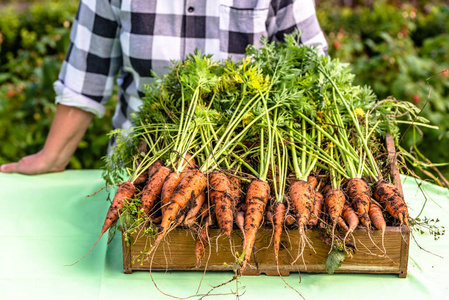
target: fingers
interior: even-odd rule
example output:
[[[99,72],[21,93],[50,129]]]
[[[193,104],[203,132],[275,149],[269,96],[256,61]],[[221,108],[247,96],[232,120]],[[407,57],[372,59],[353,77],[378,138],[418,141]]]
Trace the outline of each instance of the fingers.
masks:
[[[5,164],[0,166],[0,171],[4,173],[16,173],[17,171],[17,167],[18,163],[8,163],[10,164]]]
[[[18,173],[28,175],[34,175],[46,173],[57,172],[63,171],[66,167],[55,167],[53,163],[48,163],[44,156],[40,153],[38,153],[33,155],[27,156],[21,159],[20,161],[3,165],[0,167],[0,171],[4,173]]]
[[[5,164],[0,167],[0,171],[4,173],[19,173],[27,175],[33,175],[43,173],[45,173],[40,170],[42,168],[32,164],[28,164],[26,160],[23,159],[18,162],[11,163]]]

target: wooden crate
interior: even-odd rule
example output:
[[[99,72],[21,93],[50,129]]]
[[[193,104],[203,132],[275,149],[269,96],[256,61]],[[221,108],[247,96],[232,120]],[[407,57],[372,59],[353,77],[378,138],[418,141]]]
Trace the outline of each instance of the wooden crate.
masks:
[[[195,239],[189,231],[178,228],[171,232],[157,250],[152,260],[151,270],[156,271],[174,270],[195,271],[203,271],[206,266],[208,271],[232,271],[234,267],[234,260],[228,238],[222,235],[218,237],[219,229],[210,229],[211,243],[210,247],[201,260],[201,264],[197,269],[194,251],[195,247]],[[379,231],[372,232],[372,242],[368,236],[365,230],[359,229],[354,232],[354,236],[358,250],[352,258],[346,258],[342,265],[334,272],[339,273],[374,273],[397,274],[401,277],[406,277],[410,234],[408,228],[404,227],[388,227],[385,236],[385,248],[387,256],[383,255],[381,251],[375,245],[381,248],[381,235]],[[281,241],[282,246],[279,255],[279,269],[281,274],[285,276],[292,272],[326,273],[325,262],[329,252],[330,246],[321,240],[319,230],[308,230],[307,234],[313,249],[306,245],[302,258],[292,265],[292,263],[298,252],[299,233],[295,230],[290,230],[283,233]],[[253,275],[264,273],[268,275],[277,275],[271,240],[272,232],[270,228],[261,228],[257,234],[255,245],[256,252],[244,274]],[[135,241],[129,248],[123,241],[123,264],[125,273],[131,273],[135,270],[150,270],[150,261],[139,262],[138,258],[145,247],[146,238],[134,236]],[[242,253],[242,240],[236,230],[231,239],[233,252]]]
[[[210,247],[202,258],[200,266],[196,267],[195,246],[195,238],[191,232],[180,228],[176,228],[168,234],[164,241],[160,244],[151,261],[143,261],[138,259],[145,248],[148,239],[141,236],[133,236],[133,242],[129,247],[122,239],[124,273],[131,273],[135,270],[146,270],[161,271],[172,270],[195,271],[224,271],[233,271],[235,259],[233,253],[242,253],[242,240],[240,230],[235,230],[231,237],[231,244],[226,236],[220,234],[219,229],[210,229]],[[354,238],[357,249],[352,258],[347,257],[335,273],[372,273],[395,274],[402,278],[407,277],[407,271],[410,236],[410,230],[405,226],[400,227],[387,227],[384,239],[386,255],[382,253],[381,233],[377,230],[371,232],[371,240],[365,229],[358,229],[354,231]],[[281,248],[279,254],[279,272],[285,276],[293,272],[326,273],[325,262],[331,247],[320,236],[320,229],[313,229],[306,232],[311,246],[306,246],[302,256],[296,263],[292,264],[298,253],[299,235],[298,230],[288,230],[283,233],[281,240]],[[255,245],[255,252],[243,275],[257,275],[263,273],[270,275],[278,275],[272,245],[272,228],[261,228],[257,234]],[[394,147],[392,138],[387,136],[387,145],[390,158],[391,172],[397,187],[402,193],[402,188],[397,168]]]

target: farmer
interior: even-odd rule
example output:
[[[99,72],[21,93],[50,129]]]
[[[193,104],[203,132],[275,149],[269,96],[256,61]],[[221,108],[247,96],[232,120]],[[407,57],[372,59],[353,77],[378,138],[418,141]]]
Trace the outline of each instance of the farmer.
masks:
[[[182,59],[197,48],[203,53],[212,54],[215,61],[230,57],[236,60],[242,58],[247,45],[252,44],[260,47],[260,37],[265,36],[271,41],[283,40],[283,35],[298,29],[302,32],[300,41],[305,45],[315,46],[321,54],[327,54],[327,44],[317,19],[313,0],[272,0],[171,1],[125,0],[82,0],[72,27],[70,44],[58,78],[54,85],[56,96],[57,110],[44,146],[40,152],[22,158],[19,162],[2,165],[0,171],[9,173],[37,174],[64,171],[85,132],[94,117],[102,117],[105,112],[105,104],[112,95],[115,79],[118,85],[118,102],[113,120],[113,128],[127,128],[131,126],[130,117],[141,106],[142,86],[152,81],[152,71],[160,75],[164,73],[171,60]]]

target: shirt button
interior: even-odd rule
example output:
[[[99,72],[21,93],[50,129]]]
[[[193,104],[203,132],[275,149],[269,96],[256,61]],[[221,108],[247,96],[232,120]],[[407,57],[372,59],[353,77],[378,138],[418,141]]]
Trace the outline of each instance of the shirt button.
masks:
[[[195,7],[190,6],[189,8],[188,6],[188,12],[192,13],[192,11],[193,13],[195,9],[193,8]]]

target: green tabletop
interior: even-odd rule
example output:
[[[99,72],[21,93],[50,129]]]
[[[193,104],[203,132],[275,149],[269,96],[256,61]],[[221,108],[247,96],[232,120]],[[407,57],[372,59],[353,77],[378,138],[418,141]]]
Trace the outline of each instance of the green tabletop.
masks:
[[[203,272],[152,272],[153,278],[160,291],[156,288],[148,272],[123,273],[121,239],[117,235],[108,246],[107,237],[103,237],[90,254],[78,264],[68,266],[82,257],[97,239],[108,207],[107,188],[88,198],[105,185],[99,170],[85,170],[33,176],[0,173],[0,201],[2,216],[0,220],[0,300],[33,299],[102,299],[106,300],[121,299],[170,299],[164,293],[182,298],[196,294],[201,283],[199,293],[205,293],[213,286],[227,281],[233,276],[233,272],[209,272],[203,276]],[[395,275],[339,274],[301,274],[301,279],[294,273],[284,279],[307,299],[449,299],[449,239],[446,233],[437,242],[430,233],[413,232],[416,242],[412,237],[407,278],[402,279]],[[449,226],[449,190],[425,183],[419,184],[409,177],[402,177],[405,196],[412,217],[418,216],[427,197],[426,204],[421,216],[440,219],[439,226]],[[242,299],[293,299],[299,296],[279,278],[261,275],[242,277],[238,285],[231,283],[214,291],[214,299],[235,299],[233,292],[243,293]],[[419,190],[420,185],[426,196]],[[113,188],[108,191],[114,193]]]

